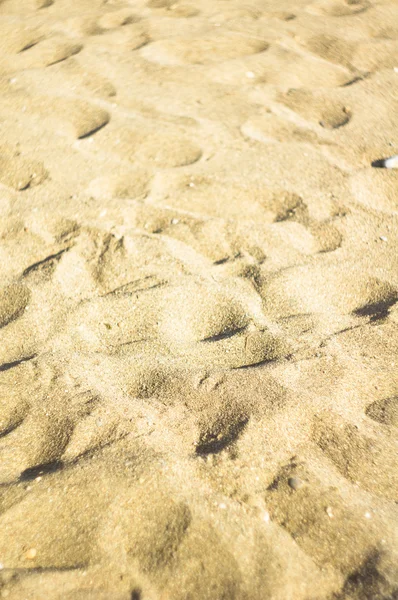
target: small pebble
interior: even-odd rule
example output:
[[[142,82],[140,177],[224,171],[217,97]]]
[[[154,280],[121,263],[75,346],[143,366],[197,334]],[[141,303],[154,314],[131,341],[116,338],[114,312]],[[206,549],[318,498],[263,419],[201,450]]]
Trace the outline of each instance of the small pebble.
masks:
[[[246,77],[251,78],[249,79],[253,79],[255,76],[255,75],[252,71],[248,71],[247,73],[246,71]]]
[[[296,477],[292,477],[288,479],[288,485],[295,491],[303,487],[304,483],[300,478]]]
[[[370,519],[371,519],[371,515],[372,516],[370,512],[365,512],[365,518]]]
[[[37,550],[34,548],[30,548],[25,554],[25,558],[29,560],[33,560],[37,555]]]
[[[226,504],[222,503],[220,503],[219,506],[220,509],[225,509],[227,508]]]
[[[387,242],[388,240],[388,238],[384,236],[380,236],[380,237],[379,239],[384,242]]]
[[[331,507],[327,507],[326,510],[326,512],[329,517],[329,518],[333,518],[334,516],[334,515],[333,511]]]

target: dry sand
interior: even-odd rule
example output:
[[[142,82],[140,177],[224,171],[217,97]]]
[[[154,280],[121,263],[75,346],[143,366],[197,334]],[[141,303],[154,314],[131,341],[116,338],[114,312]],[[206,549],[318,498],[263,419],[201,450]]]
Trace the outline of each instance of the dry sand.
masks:
[[[372,168],[371,163],[398,154],[398,3],[394,0],[0,0],[0,597],[12,600],[387,600],[398,598],[398,226],[398,169]]]

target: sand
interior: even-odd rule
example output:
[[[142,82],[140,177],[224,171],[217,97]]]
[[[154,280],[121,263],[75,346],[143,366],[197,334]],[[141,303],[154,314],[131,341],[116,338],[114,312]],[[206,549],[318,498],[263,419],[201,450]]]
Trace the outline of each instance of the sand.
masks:
[[[394,0],[4,0],[0,1],[0,598],[15,600],[384,600],[398,598],[398,4]]]

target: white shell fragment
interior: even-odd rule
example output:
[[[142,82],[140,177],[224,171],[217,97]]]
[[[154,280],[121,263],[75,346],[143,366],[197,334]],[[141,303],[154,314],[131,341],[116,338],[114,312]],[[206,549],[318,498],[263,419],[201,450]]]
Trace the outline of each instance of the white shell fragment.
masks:
[[[375,160],[372,164],[373,167],[383,168],[387,168],[391,169],[398,168],[398,155],[395,155],[385,159]]]

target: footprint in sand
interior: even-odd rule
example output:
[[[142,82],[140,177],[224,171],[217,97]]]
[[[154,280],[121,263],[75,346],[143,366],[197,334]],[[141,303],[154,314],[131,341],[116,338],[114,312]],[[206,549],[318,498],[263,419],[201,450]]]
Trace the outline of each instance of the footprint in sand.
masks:
[[[311,144],[329,144],[328,140],[322,139],[321,135],[309,128],[302,127],[271,112],[249,118],[241,127],[242,134],[250,138],[266,144],[274,142],[286,143],[293,142]]]
[[[101,515],[105,516],[109,501],[103,502],[103,495],[112,496],[111,489],[115,484],[115,480],[110,473],[104,476],[101,484],[90,482],[88,473],[85,467],[70,478],[70,472],[63,472],[54,465],[53,470],[48,466],[29,474],[17,485],[21,492],[12,498],[8,497],[4,505],[6,509],[1,516],[3,535],[0,542],[1,553],[9,569],[22,569],[26,571],[46,570],[59,571],[78,571],[82,565],[89,566],[95,558],[97,520]],[[51,486],[51,496],[41,481],[46,476],[51,478],[53,473],[58,475]],[[14,542],[12,546],[6,543],[7,531],[14,530]],[[22,515],[34,513],[36,517],[27,523]],[[52,525],[52,518],[56,518],[58,525],[56,535]],[[96,517],[87,508],[88,504],[95,507]],[[36,431],[31,432],[33,441],[35,432],[40,436],[39,422]],[[90,488],[81,495],[81,486]],[[67,584],[67,590],[71,588],[74,579]],[[48,591],[50,598],[55,589]],[[40,425],[45,426],[44,418]],[[28,492],[34,490],[33,494]]]
[[[31,295],[29,288],[22,284],[12,284],[0,290],[0,328],[4,327],[15,320],[22,315],[29,303]]]
[[[318,35],[312,35],[304,40],[302,36],[300,36],[299,40],[300,45],[306,48],[312,53],[332,63],[342,65],[349,68],[352,68],[352,60],[359,43],[350,42],[345,39],[323,34]]]
[[[66,38],[60,37],[50,37],[39,42],[31,48],[24,51],[23,54],[19,54],[17,60],[14,59],[13,70],[20,70],[46,67],[63,61],[76,54],[82,50],[83,46],[79,43],[71,41]]]
[[[352,192],[356,200],[364,206],[382,213],[393,214],[397,214],[398,210],[398,173],[394,168],[385,172],[381,170],[368,168],[360,170],[351,176],[350,182]]]
[[[41,10],[49,7],[53,4],[55,0],[4,0],[0,5],[0,13],[10,14],[14,13],[20,15],[22,10],[26,15],[26,12],[31,11]]]
[[[379,71],[382,69],[394,69],[396,65],[396,57],[398,49],[398,41],[395,39],[392,40],[388,39],[381,39],[359,44],[352,61],[354,67],[364,73],[374,73]]]
[[[112,415],[100,396],[89,389],[82,388],[71,379],[58,377],[59,369],[51,359],[21,363],[12,369],[0,372],[0,397],[1,409],[0,432],[0,481],[5,481],[34,479],[41,471],[50,472],[61,467],[61,458],[67,462],[85,453],[119,438],[124,433],[119,413]]]
[[[269,85],[273,85],[282,90],[305,87],[333,87],[347,84],[352,78],[352,74],[346,67],[317,59],[309,54],[305,55],[276,44],[271,44],[267,50],[249,57],[240,57],[207,65],[203,69],[203,74],[211,80],[228,85],[256,85],[257,94],[263,88],[265,92],[269,90]]]
[[[308,121],[317,124],[326,129],[337,129],[348,124],[351,118],[351,112],[349,108],[342,103],[330,98],[326,95],[308,90],[304,89],[290,89],[287,93],[279,95],[279,101]]]
[[[150,36],[144,22],[135,22],[125,24],[121,27],[105,29],[100,35],[95,35],[87,39],[86,45],[88,49],[93,49],[99,53],[103,47],[108,52],[109,48],[113,48],[115,52],[120,51],[124,52],[137,50],[143,47],[150,42]]]
[[[353,15],[362,13],[369,9],[371,3],[367,0],[318,0],[307,6],[306,10],[314,15],[336,17],[347,17]]]
[[[136,22],[140,21],[140,17],[133,12],[129,7],[124,8],[113,10],[104,14],[99,18],[97,22],[99,27],[104,30],[108,30],[126,26]]]
[[[131,199],[144,197],[149,193],[151,177],[147,170],[122,167],[119,165],[113,170],[111,175],[103,175],[92,180],[87,187],[87,193],[90,197],[101,200],[109,200],[117,198],[127,198]]]
[[[338,415],[326,414],[315,418],[313,432],[314,440],[325,454],[333,463],[341,474],[367,491],[385,498],[395,500],[398,495],[398,471],[397,450],[395,440],[389,440],[380,436],[371,435],[357,426],[345,421]]]
[[[264,299],[265,310],[275,319],[279,317],[288,320],[301,315],[311,315],[316,319],[318,332],[321,337],[346,328],[358,325],[358,321],[367,322],[380,322],[388,316],[389,309],[396,302],[397,292],[393,285],[388,282],[373,277],[355,269],[349,272],[334,265],[327,268],[303,267],[296,267],[281,273],[263,287],[262,292]]]
[[[258,70],[260,83],[276,85],[279,90],[287,90],[290,88],[332,88],[346,84],[352,79],[352,75],[350,71],[345,65],[339,64],[334,64],[326,60],[322,61],[308,53],[298,52],[283,46],[274,44],[259,60]]]
[[[66,82],[68,88],[74,87],[76,89],[80,88],[85,91],[94,94],[94,96],[106,99],[111,98],[117,95],[117,90],[110,80],[94,70],[88,70],[76,59],[70,58],[69,60],[61,62],[58,67],[54,66],[51,73],[53,79],[58,68],[60,76],[60,86]]]
[[[40,161],[32,160],[18,149],[4,144],[0,148],[0,183],[16,190],[21,191],[40,184],[47,178],[48,174],[44,166]]]
[[[193,17],[199,14],[200,12],[198,8],[189,3],[185,4],[181,3],[177,3],[173,0],[149,0],[147,3],[148,8],[154,11],[158,14],[173,18],[188,18]]]
[[[172,65],[203,64],[219,62],[233,59],[238,57],[262,52],[268,48],[268,43],[262,40],[250,37],[240,36],[236,36],[230,33],[220,33],[210,35],[206,37],[196,37],[188,38],[180,37],[176,39],[160,40],[152,43],[148,45],[141,50],[141,55],[147,60],[164,65]]]
[[[35,46],[42,39],[43,35],[38,27],[28,27],[24,22],[19,19],[8,16],[0,17],[0,50],[2,56],[10,54],[13,55],[25,51]],[[4,3],[1,3],[0,7],[4,8]]]
[[[268,488],[265,499],[272,520],[286,530],[300,548],[317,563],[333,565],[347,576],[351,573],[353,566],[360,569],[364,557],[381,543],[380,523],[376,517],[364,528],[365,512],[361,506],[354,501],[347,501],[347,497],[340,494],[337,488],[319,479],[319,474],[317,475],[309,469],[304,461],[300,461],[298,457],[294,457],[288,464],[281,467],[274,480]],[[384,528],[384,533],[390,538],[389,543],[393,543],[394,533],[391,527],[389,531]],[[341,531],[343,526],[346,533],[343,538]]]
[[[184,166],[197,162],[202,157],[202,150],[186,133],[172,127],[162,126],[154,127],[151,123],[144,121],[141,125],[129,128],[120,128],[116,125],[108,128],[96,135],[93,143],[89,142],[88,149],[92,152],[96,152],[114,156],[122,160],[127,161],[143,168],[168,168]],[[85,148],[84,143],[80,147]]]
[[[9,100],[13,102],[16,108],[23,111],[25,107],[24,114],[31,115],[36,119],[38,118],[42,119],[43,125],[52,132],[56,131],[56,133],[77,139],[87,137],[91,135],[106,125],[110,119],[110,114],[105,110],[91,103],[81,100],[67,98],[49,95],[42,95],[30,93],[22,89],[14,94],[10,93]]]
[[[382,400],[378,400],[370,404],[366,409],[366,415],[373,420],[383,424],[398,427],[398,396],[394,396]]]

